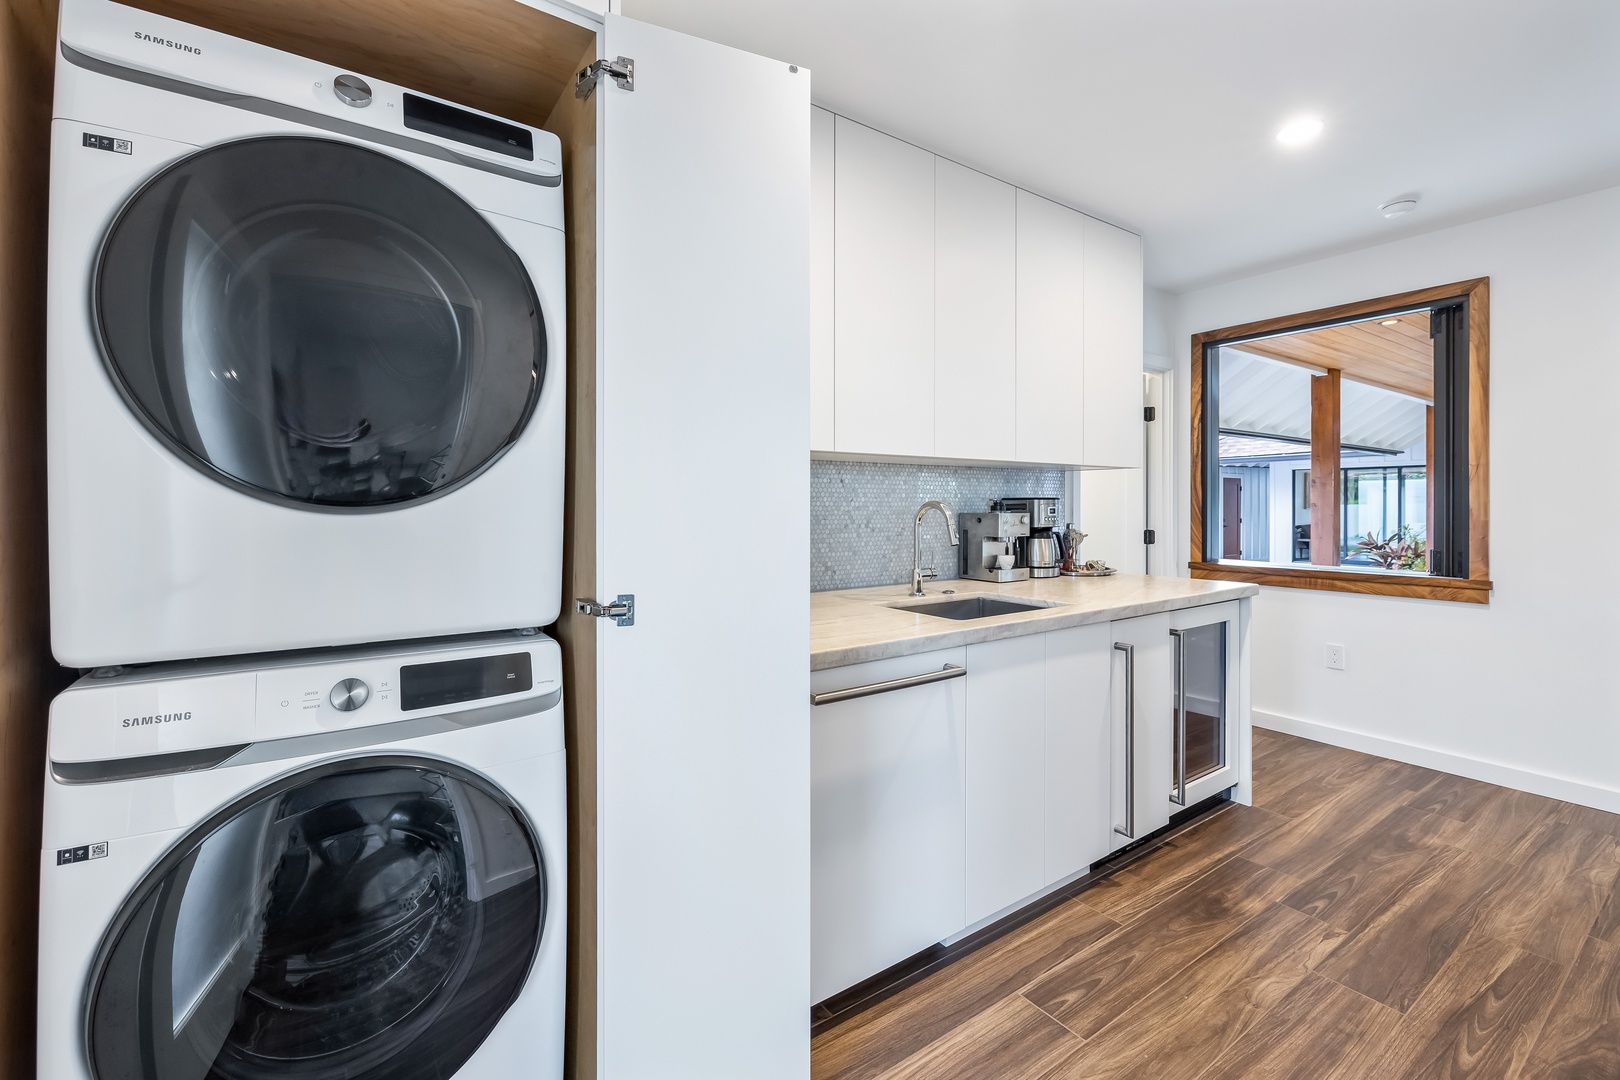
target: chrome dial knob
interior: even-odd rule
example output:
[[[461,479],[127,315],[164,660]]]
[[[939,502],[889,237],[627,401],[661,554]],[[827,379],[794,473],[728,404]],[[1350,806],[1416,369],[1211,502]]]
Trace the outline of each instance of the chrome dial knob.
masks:
[[[332,705],[340,711],[352,711],[358,709],[368,701],[370,694],[370,687],[360,679],[349,678],[340,681],[330,690],[329,699]]]
[[[333,81],[333,92],[344,103],[353,107],[362,108],[369,106],[372,100],[372,90],[365,81],[354,75],[344,74],[336,77]]]

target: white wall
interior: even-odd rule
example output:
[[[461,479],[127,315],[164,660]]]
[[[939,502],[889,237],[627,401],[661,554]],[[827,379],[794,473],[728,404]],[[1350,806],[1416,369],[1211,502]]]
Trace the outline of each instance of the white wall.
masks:
[[[1142,542],[1145,514],[1142,469],[1096,469],[1069,473],[1077,499],[1071,496],[1069,504],[1078,507],[1075,524],[1088,537],[1081,547],[1081,557],[1086,560],[1099,559],[1123,573],[1146,573],[1146,548]]]
[[[1144,365],[1147,370],[1167,370],[1171,367],[1179,345],[1175,344],[1175,323],[1176,297],[1161,290],[1146,286],[1144,293],[1144,334],[1143,345],[1145,357]]]
[[[1620,812],[1620,657],[1620,596],[1611,551],[1620,538],[1620,481],[1611,410],[1620,400],[1620,187],[1183,294],[1172,305],[1177,392],[1186,415],[1189,335],[1196,332],[1480,276],[1491,278],[1491,572],[1496,587],[1488,606],[1267,588],[1254,603],[1254,706],[1258,723]],[[1179,566],[1188,561],[1188,434],[1185,419],[1178,424],[1177,483]],[[1325,644],[1347,646],[1347,671],[1325,668]]]

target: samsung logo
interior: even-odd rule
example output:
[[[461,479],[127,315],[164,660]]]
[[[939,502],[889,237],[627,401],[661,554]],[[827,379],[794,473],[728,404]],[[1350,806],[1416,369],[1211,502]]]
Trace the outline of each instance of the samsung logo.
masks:
[[[124,728],[164,724],[189,720],[192,716],[190,710],[182,713],[167,713],[124,718],[121,725]]]
[[[163,46],[183,52],[197,55],[201,55],[201,50],[192,46],[164,38],[154,36],[136,31],[134,36],[138,40]]]

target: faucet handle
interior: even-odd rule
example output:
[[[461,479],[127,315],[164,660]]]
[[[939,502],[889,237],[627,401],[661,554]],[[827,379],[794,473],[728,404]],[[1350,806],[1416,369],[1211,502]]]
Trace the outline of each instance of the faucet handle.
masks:
[[[924,580],[934,580],[938,578],[938,572],[937,568],[925,568],[918,571],[918,576]]]

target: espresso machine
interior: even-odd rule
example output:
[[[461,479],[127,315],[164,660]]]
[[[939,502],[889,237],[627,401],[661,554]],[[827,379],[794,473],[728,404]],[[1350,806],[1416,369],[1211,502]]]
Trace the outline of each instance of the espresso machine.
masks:
[[[1030,576],[1030,570],[1015,566],[1017,545],[1030,534],[1030,520],[1027,513],[1005,513],[993,510],[986,512],[962,512],[957,515],[957,524],[961,539],[961,560],[960,575],[964,578],[1003,583],[1024,580]]]
[[[1059,498],[1002,498],[996,502],[995,509],[1002,514],[1027,517],[1029,524],[1028,531],[1014,546],[1014,568],[1027,570],[1029,578],[1050,578],[1059,576],[1063,555],[1060,527]]]

